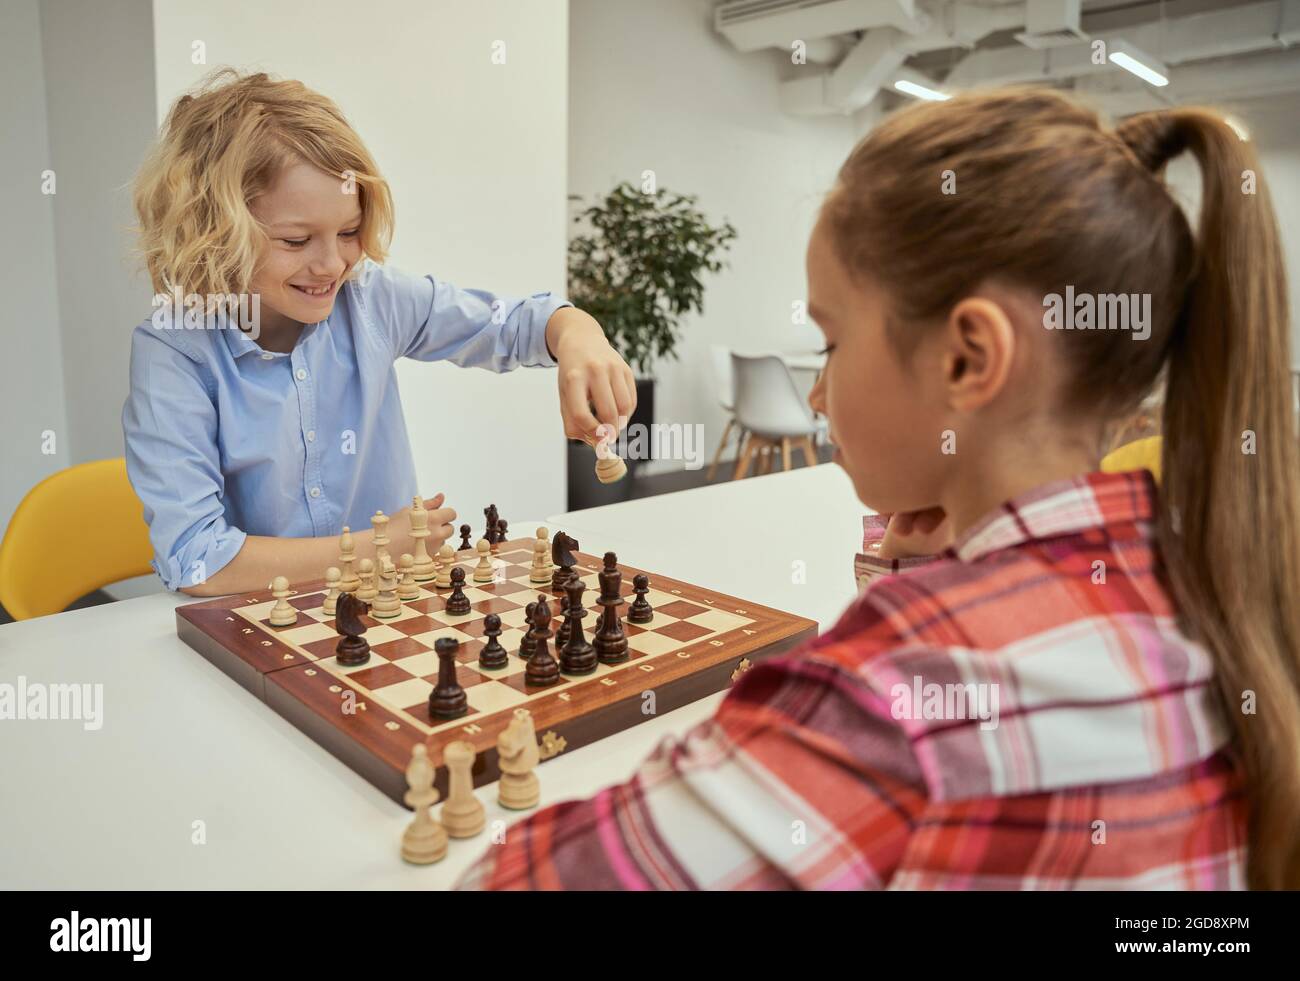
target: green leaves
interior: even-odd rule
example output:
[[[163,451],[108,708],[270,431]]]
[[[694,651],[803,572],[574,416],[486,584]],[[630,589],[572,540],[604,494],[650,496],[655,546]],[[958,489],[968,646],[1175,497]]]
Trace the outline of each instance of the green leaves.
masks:
[[[612,346],[642,375],[648,374],[655,359],[674,356],[681,335],[680,320],[687,312],[703,312],[703,273],[716,273],[724,267],[724,256],[737,232],[728,222],[715,229],[695,206],[698,198],[658,189],[651,195],[623,181],[600,202],[582,211],[573,221],[587,227],[569,241],[569,299],[600,321]]]

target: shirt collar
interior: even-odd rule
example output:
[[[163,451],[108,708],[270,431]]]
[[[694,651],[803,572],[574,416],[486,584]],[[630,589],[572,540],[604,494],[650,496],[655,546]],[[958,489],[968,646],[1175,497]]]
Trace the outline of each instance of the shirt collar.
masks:
[[[952,545],[952,550],[962,562],[972,562],[990,553],[1009,548],[1028,541],[1063,536],[1123,523],[1150,523],[1154,517],[1157,491],[1151,473],[1143,469],[1117,473],[1094,472],[1045,484],[1017,496],[986,515],[965,531]]]
[[[278,352],[267,352],[246,333],[229,321],[223,312],[220,316],[219,322],[233,358],[237,359],[251,353],[255,353],[261,356],[269,355],[274,358],[290,357],[290,353]],[[302,344],[309,338],[324,321],[305,325],[296,343]]]
[[[223,316],[221,322],[222,333],[226,336],[228,346],[233,357],[237,359],[245,355],[256,352],[260,353],[262,349],[246,333],[230,322]]]

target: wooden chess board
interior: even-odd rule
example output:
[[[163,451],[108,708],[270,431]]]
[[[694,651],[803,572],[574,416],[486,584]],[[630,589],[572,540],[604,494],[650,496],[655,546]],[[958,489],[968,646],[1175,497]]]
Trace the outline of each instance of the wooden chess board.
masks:
[[[177,633],[188,644],[399,803],[406,789],[404,774],[414,742],[424,741],[438,770],[438,789],[446,795],[443,747],[455,740],[469,740],[479,753],[474,770],[475,786],[497,780],[496,741],[518,706],[527,707],[533,715],[544,759],[592,742],[652,717],[643,710],[643,692],[654,691],[654,714],[662,714],[724,688],[756,660],[785,651],[816,635],[816,622],[650,573],[647,599],[655,609],[652,621],[641,625],[624,622],[631,657],[619,666],[599,665],[596,672],[538,689],[525,683],[525,661],[516,655],[526,626],[525,605],[544,592],[552,609],[552,631],[560,625],[558,597],[546,584],[529,583],[532,539],[516,539],[500,544],[495,582],[473,584],[474,553],[457,552],[458,563],[466,570],[471,613],[454,617],[444,611],[447,590],[420,583],[420,597],[403,601],[399,616],[389,619],[362,617],[371,651],[368,663],[353,667],[340,665],[334,655],[340,637],[323,609],[324,580],[301,585],[288,600],[300,612],[295,626],[272,627],[267,619],[274,600],[268,590],[177,607]],[[443,636],[459,640],[457,679],[468,695],[469,713],[451,721],[431,717],[427,703],[439,670],[433,642]],[[598,558],[575,551],[576,569],[585,583],[583,632],[590,642],[599,616]],[[499,670],[480,669],[477,658],[484,645],[484,618],[491,612],[500,615],[503,631],[498,641],[510,652],[509,663]],[[645,571],[620,564],[623,597],[631,598],[633,575]]]

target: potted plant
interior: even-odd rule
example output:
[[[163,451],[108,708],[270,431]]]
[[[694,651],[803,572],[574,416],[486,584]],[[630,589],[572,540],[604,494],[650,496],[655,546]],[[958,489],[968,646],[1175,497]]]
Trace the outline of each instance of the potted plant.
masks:
[[[676,358],[685,314],[703,312],[704,273],[718,273],[736,232],[729,223],[714,227],[696,206],[697,198],[659,188],[648,192],[623,181],[598,202],[580,211],[573,220],[582,229],[571,238],[568,250],[568,297],[600,322],[610,342],[637,374],[637,409],[628,425],[650,425],[654,419],[654,381],[651,373],[657,359]],[[589,449],[574,440],[569,449],[569,507],[574,510],[628,498],[631,487],[627,479],[613,485],[602,485],[594,478]],[[629,471],[633,473],[642,461],[628,460]]]

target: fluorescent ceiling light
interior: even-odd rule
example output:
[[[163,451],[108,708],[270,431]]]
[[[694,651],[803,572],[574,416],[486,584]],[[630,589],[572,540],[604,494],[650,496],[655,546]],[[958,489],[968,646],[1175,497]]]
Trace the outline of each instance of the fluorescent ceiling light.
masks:
[[[929,101],[943,101],[952,97],[948,94],[918,84],[907,80],[897,80],[894,84],[895,89],[911,96]]]
[[[1168,69],[1163,63],[1126,41],[1116,40],[1108,44],[1108,60],[1154,86],[1161,87],[1168,85]]]

